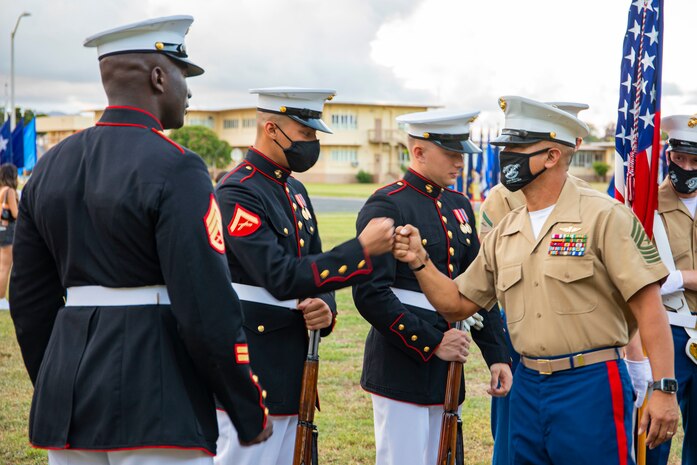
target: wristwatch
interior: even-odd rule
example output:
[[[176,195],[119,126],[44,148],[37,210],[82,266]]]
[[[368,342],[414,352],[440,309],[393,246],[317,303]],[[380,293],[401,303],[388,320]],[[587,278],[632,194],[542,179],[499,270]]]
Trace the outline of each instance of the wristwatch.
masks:
[[[678,389],[678,383],[676,379],[668,378],[664,378],[658,381],[654,381],[651,385],[651,388],[655,391],[660,391],[671,394],[675,394]]]

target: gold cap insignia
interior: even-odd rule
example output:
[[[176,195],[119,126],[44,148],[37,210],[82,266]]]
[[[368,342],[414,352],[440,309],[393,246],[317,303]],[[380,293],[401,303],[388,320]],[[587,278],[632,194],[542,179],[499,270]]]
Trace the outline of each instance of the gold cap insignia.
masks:
[[[467,122],[471,123],[475,122],[477,120],[478,116],[475,116],[473,117]]]
[[[426,139],[430,138],[430,133],[426,132],[424,134],[423,132],[423,137]]]
[[[554,139],[556,138],[556,132],[550,132],[550,137]]]
[[[696,126],[697,126],[697,116],[692,116],[688,121],[688,127],[693,128]]]
[[[507,103],[503,97],[502,97],[500,98],[499,99],[499,105],[501,109],[501,110],[505,112],[507,107]]]
[[[163,50],[164,48],[164,44],[161,42],[156,42],[155,44],[155,48],[158,50]]]
[[[282,171],[279,169],[278,169],[274,171],[274,174],[279,180],[282,176]]]
[[[334,95],[329,95],[326,99],[327,101],[331,101],[334,97]]]
[[[281,113],[285,113],[287,110],[288,109],[284,106],[281,106],[280,109],[279,109]]]
[[[430,184],[426,184],[425,188],[426,188],[427,193],[429,193],[429,194],[433,192],[433,188]]]

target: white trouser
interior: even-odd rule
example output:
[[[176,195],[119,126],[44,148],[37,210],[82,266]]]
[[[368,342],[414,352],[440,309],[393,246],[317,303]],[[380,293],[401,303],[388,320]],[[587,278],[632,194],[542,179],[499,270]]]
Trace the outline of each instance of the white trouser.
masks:
[[[432,465],[436,463],[437,459],[443,410],[443,405],[424,406],[398,401],[375,395],[371,395],[373,407],[376,450],[376,465]]]
[[[94,452],[82,450],[48,450],[48,465],[55,465],[213,465],[213,457],[199,450],[152,448],[134,450],[103,452]]]
[[[292,465],[298,416],[294,415],[282,416],[269,416],[268,418],[273,424],[273,435],[263,443],[245,447],[240,445],[235,428],[226,412],[217,409],[217,415],[219,434],[217,445],[217,454],[214,460],[215,465]]]

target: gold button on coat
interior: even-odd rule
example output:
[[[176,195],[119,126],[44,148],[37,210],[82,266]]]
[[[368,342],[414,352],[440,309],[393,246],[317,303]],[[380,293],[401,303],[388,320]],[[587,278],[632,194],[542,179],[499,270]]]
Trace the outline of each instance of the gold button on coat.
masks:
[[[344,274],[347,270],[348,269],[347,265],[343,265],[339,268],[338,272],[341,274]]]
[[[454,268],[452,264],[450,264],[449,267],[448,266],[450,272],[453,272]]]
[[[444,216],[441,217],[441,218],[443,222],[443,223],[447,224],[447,218]]]
[[[400,331],[404,330],[405,326],[402,324],[401,323],[398,327],[398,328]]]
[[[266,330],[265,329],[264,325],[259,325],[257,328],[260,333],[262,333]]]
[[[428,352],[430,351],[430,347],[429,346],[425,346],[423,349],[424,352]]]
[[[300,246],[303,247],[305,243],[304,239],[301,238],[299,242]]]
[[[439,201],[435,202],[437,203],[438,208],[441,208],[442,207],[442,203]]]
[[[328,269],[327,271],[326,269],[322,271],[320,275],[321,278],[324,279],[328,277],[330,273]]]
[[[288,229],[286,228],[284,228],[283,231],[285,235],[288,235]]]
[[[302,229],[303,225],[301,221],[298,221],[298,229]]]
[[[255,383],[258,383],[259,379],[257,375],[253,375],[252,378]]]
[[[448,234],[449,239],[452,239],[453,238],[453,234],[452,231],[449,230],[447,234]]]
[[[412,335],[411,338],[412,341],[416,341],[418,340],[418,336],[416,335]]]
[[[453,256],[454,256],[455,252],[454,248],[452,247],[450,247],[449,250],[450,255]]]
[[[428,241],[426,241],[428,240],[424,238],[423,240],[422,238],[422,245],[425,246],[426,246]]]
[[[358,263],[357,267],[358,269],[362,269],[365,265],[365,260],[362,260]]]

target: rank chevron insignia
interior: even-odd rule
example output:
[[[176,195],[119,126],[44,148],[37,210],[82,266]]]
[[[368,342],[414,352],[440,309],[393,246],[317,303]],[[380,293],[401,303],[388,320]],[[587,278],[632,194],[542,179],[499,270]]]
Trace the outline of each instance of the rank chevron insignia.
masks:
[[[255,232],[260,227],[261,223],[259,216],[245,209],[241,205],[237,204],[231,221],[227,229],[229,235],[233,237],[242,237],[247,236]]]
[[[633,221],[631,236],[638,249],[647,264],[652,264],[662,261],[655,246],[649,239],[645,232],[643,227],[634,216]]]
[[[210,201],[208,210],[206,214],[203,218],[210,246],[217,252],[221,254],[225,252],[222,226],[221,213],[213,193],[210,196]]]
[[[570,226],[562,228],[558,228],[563,232],[570,234],[577,232],[581,230],[581,228]]]

